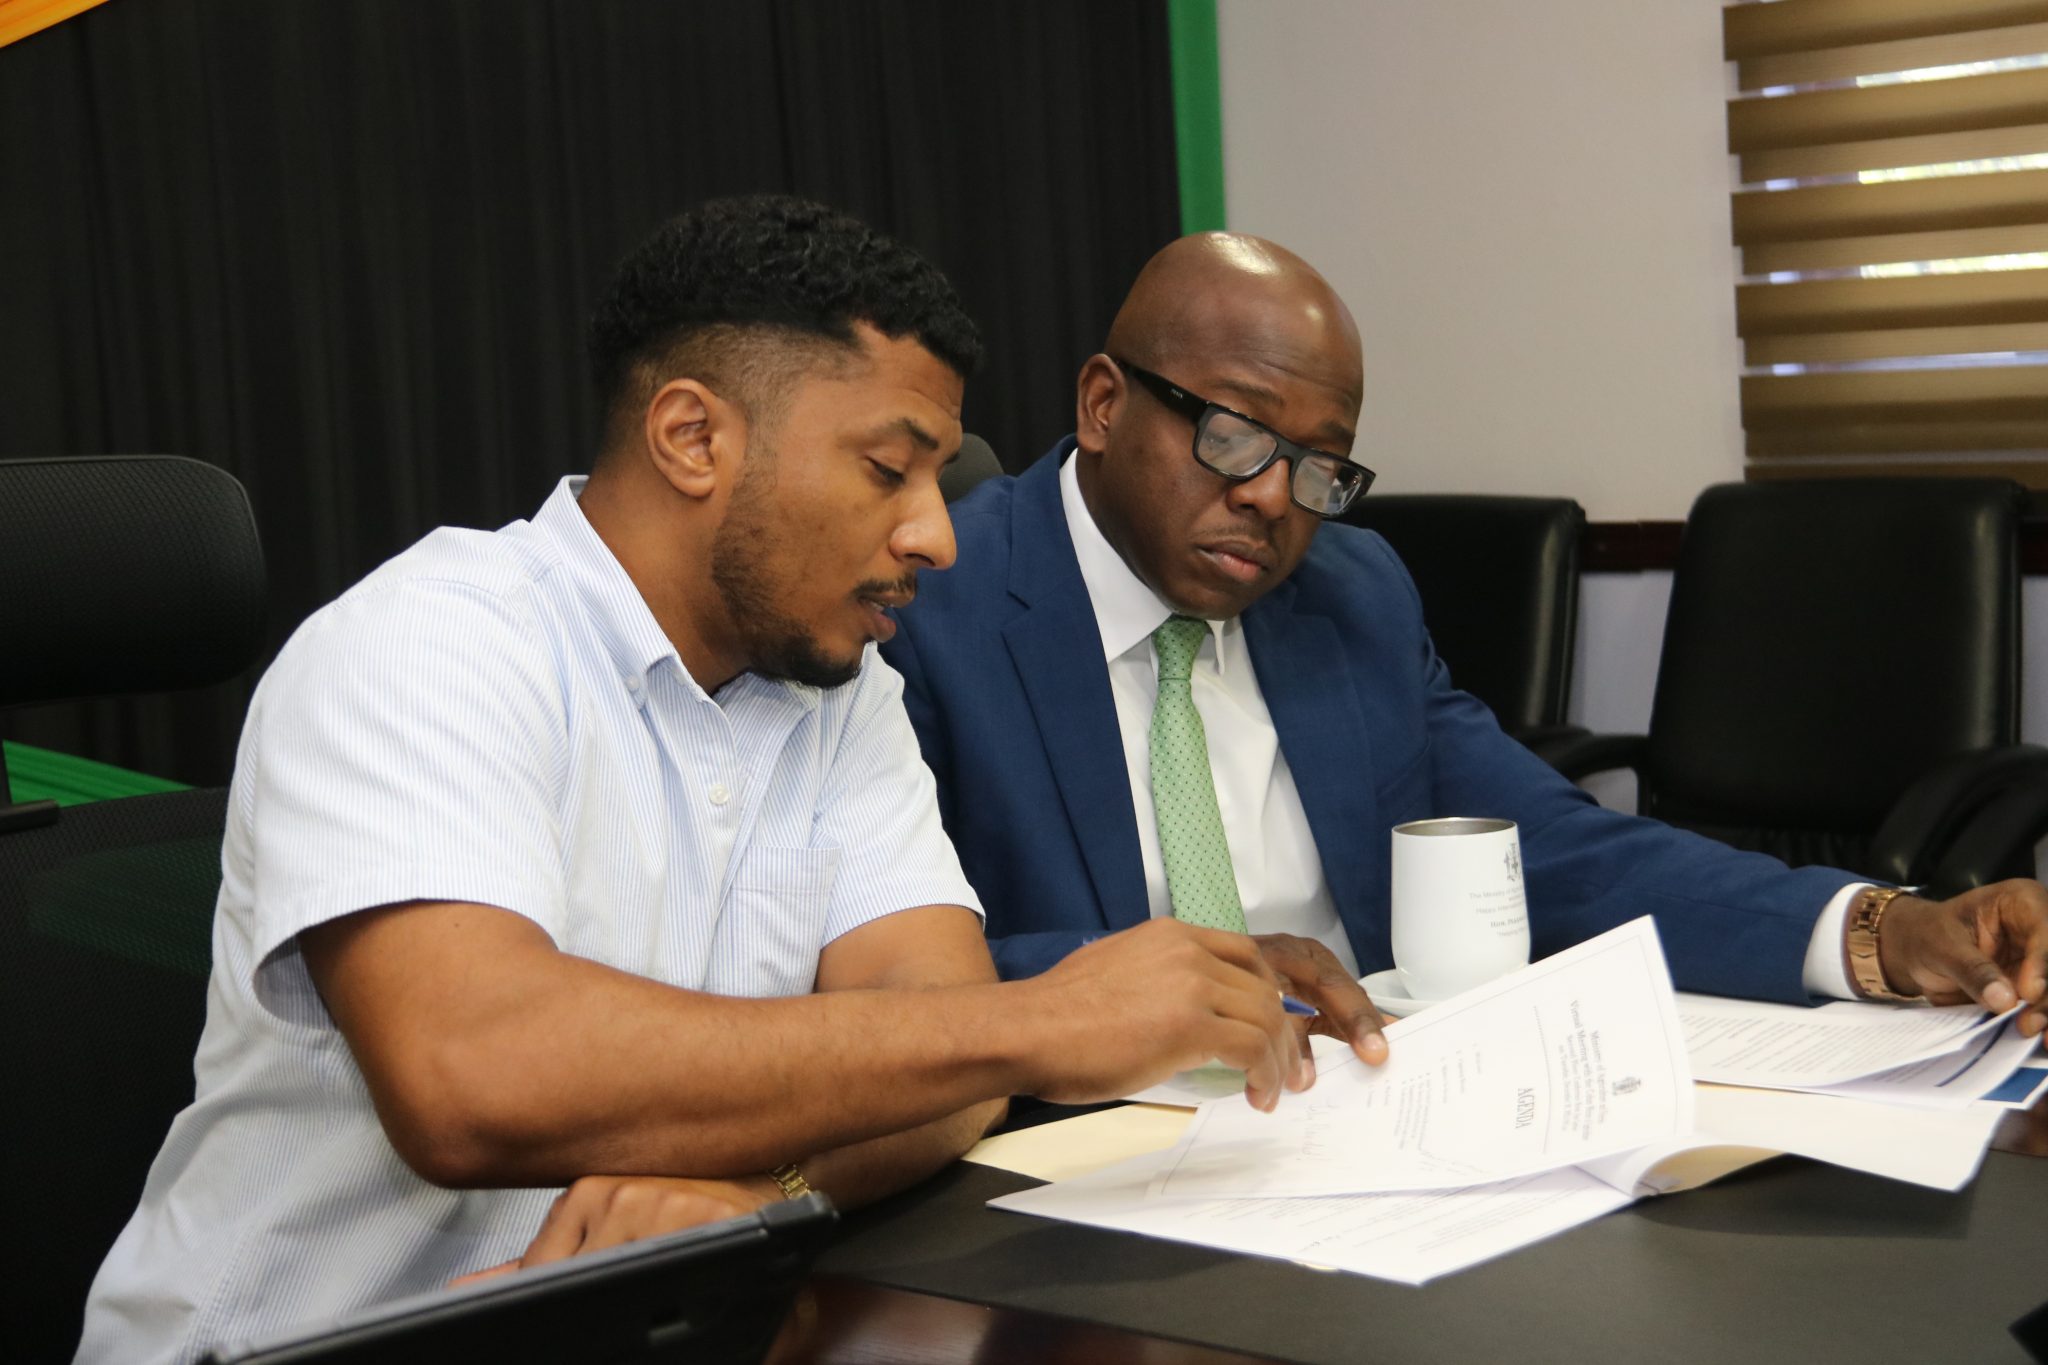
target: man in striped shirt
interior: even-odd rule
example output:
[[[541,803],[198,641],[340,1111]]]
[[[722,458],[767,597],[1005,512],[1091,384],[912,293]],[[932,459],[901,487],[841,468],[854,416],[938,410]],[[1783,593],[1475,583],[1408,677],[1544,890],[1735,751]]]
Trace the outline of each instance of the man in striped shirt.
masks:
[[[959,401],[980,344],[944,277],[907,249],[815,204],[756,197],[716,203],[668,224],[624,262],[592,324],[592,353],[608,421],[591,475],[566,479],[534,517],[491,533],[442,529],[379,569],[296,631],[255,694],[237,753],[196,1100],[174,1123],[133,1218],[102,1267],[87,1308],[82,1361],[169,1361],[432,1286],[525,1253],[532,1261],[758,1205],[806,1182],[851,1205],[902,1188],[960,1154],[1020,1091],[1075,1101],[1111,1098],[1213,1057],[1244,1068],[1260,1105],[1309,1082],[1271,972],[1246,938],[1162,921],[1095,943],[1033,981],[1000,985],[900,700],[901,682],[871,650],[925,570],[955,557],[937,474],[960,443]]]

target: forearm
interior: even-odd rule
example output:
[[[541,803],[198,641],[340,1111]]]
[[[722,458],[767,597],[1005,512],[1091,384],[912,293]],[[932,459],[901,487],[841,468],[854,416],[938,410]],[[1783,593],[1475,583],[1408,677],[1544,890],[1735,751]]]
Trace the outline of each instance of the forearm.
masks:
[[[485,1278],[626,1242],[749,1213],[786,1196],[771,1175],[757,1174],[728,1180],[659,1176],[592,1175],[576,1180],[555,1203],[523,1256],[467,1278]],[[845,1210],[872,1202],[924,1178],[960,1154],[1003,1113],[1003,1102],[991,1102],[910,1130],[820,1154],[801,1163],[806,1180]]]
[[[820,953],[815,995],[750,1000],[687,991],[559,952],[541,929],[508,911],[457,903],[418,903],[359,913],[299,935],[304,960],[360,1070],[393,1148],[421,1176],[449,1187],[562,1185],[588,1173],[734,1178],[933,1124],[926,1137],[850,1160],[847,1193],[857,1199],[961,1151],[1005,1097],[1022,1092],[1077,1104],[1123,1095],[1213,1058],[1247,1071],[1247,1098],[1264,1110],[1309,1078],[1280,1000],[1283,986],[1246,938],[1159,919],[1073,952],[1051,971],[1026,981],[998,983],[975,918],[960,907],[927,907],[888,916],[836,938]]]
[[[797,1164],[810,1185],[828,1194],[841,1209],[858,1208],[914,1185],[960,1157],[1005,1117],[1007,1100],[987,1101],[912,1129],[827,1151]]]
[[[1009,1094],[1023,1081],[991,985],[913,992],[848,991],[778,1000],[742,1000],[684,992],[579,962],[575,981],[469,1035],[448,1053],[437,1110],[454,1121],[453,1183],[496,1186],[563,1183],[586,1171],[714,1177],[740,1176],[954,1117]],[[931,1157],[933,1166],[958,1151]]]
[[[588,1172],[718,1177],[744,1175],[945,1118],[1028,1087],[1036,1077],[1028,1058],[1059,1055],[1064,1012],[1030,1008],[1032,986],[1000,987],[966,915],[952,933],[974,946],[965,965],[915,976],[902,967],[902,990],[851,988],[786,999],[743,999],[687,991],[559,952],[537,929],[507,912],[449,904],[367,912],[300,938],[309,966],[363,1073],[389,1138],[410,1166],[438,1184],[465,1186],[562,1184]],[[869,986],[893,973],[837,970],[859,945],[829,953],[819,984]]]

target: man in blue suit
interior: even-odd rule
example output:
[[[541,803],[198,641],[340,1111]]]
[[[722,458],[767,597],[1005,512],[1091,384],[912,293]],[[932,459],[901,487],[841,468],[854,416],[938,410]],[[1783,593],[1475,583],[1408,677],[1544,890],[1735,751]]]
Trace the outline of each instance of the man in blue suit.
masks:
[[[1865,885],[1847,871],[1799,869],[1601,806],[1501,732],[1484,705],[1455,687],[1431,646],[1413,584],[1385,542],[1367,531],[1321,523],[1364,490],[1372,475],[1349,458],[1362,394],[1361,345],[1346,306],[1306,262],[1258,238],[1216,233],[1173,242],[1147,265],[1077,384],[1077,430],[1020,477],[990,480],[954,507],[959,567],[927,578],[882,653],[905,678],[905,703],[938,784],[944,822],[987,909],[987,929],[1001,974],[1027,977],[1101,934],[1169,914],[1253,933],[1271,965],[1370,1061],[1385,1056],[1376,1014],[1353,983],[1359,972],[1389,965],[1389,827],[1444,814],[1510,817],[1519,824],[1538,957],[1646,913],[1654,915],[1680,988],[1804,1003],[1817,995],[1926,995],[2009,1007],[2016,992],[2037,1003],[2021,1026],[2040,1032],[2048,897],[2037,882],[2009,882],[1939,905]],[[1189,808],[1177,788],[1161,788],[1157,743],[1185,751],[1189,721],[1161,721],[1161,661],[1174,656],[1194,702],[1193,749],[1206,748],[1213,789]],[[1221,907],[1196,886],[1221,866]],[[1192,843],[1189,820],[1222,834]]]

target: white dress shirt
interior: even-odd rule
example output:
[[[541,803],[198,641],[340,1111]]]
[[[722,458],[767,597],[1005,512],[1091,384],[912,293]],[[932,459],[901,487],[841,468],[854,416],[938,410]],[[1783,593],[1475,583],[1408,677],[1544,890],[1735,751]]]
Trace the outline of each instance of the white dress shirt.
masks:
[[[712,698],[690,677],[632,582],[579,510],[580,479],[566,479],[535,517],[493,532],[441,529],[382,567],[297,630],[257,689],[240,741],[229,806],[206,1026],[196,1059],[197,1099],[175,1120],[133,1217],[101,1268],[87,1306],[81,1362],[185,1362],[230,1337],[247,1339],[421,1290],[518,1255],[539,1227],[555,1190],[444,1190],[416,1176],[387,1141],[346,1043],[322,1005],[297,946],[301,931],[364,908],[419,899],[481,902],[531,919],[565,952],[691,990],[760,997],[810,992],[822,947],[854,928],[901,909],[937,903],[980,908],[939,823],[932,780],[900,703],[901,679],[870,650],[855,681],[829,691],[742,674]]]
[[[1249,933],[1285,932],[1318,939],[1356,976],[1359,966],[1328,889],[1307,817],[1261,692],[1240,619],[1214,622],[1194,662],[1190,688],[1205,731],[1218,803]],[[1081,493],[1074,458],[1070,455],[1060,473],[1063,509],[1084,582],[1090,594],[1110,676],[1138,829],[1150,915],[1167,918],[1172,912],[1151,795],[1149,733],[1157,686],[1157,658],[1149,636],[1175,612],[1133,573],[1094,522]],[[1810,993],[1854,998],[1839,946],[1847,905],[1862,883],[1842,887],[1822,910],[1804,964],[1804,982]]]
[[[1355,977],[1358,965],[1329,891],[1303,806],[1261,692],[1240,620],[1213,622],[1192,666],[1191,692],[1202,720],[1220,812],[1248,930],[1253,933],[1287,932],[1323,941]],[[1138,831],[1151,916],[1170,917],[1172,910],[1157,830],[1150,775],[1149,734],[1157,687],[1157,659],[1150,635],[1175,612],[1133,573],[1095,525],[1082,497],[1071,457],[1061,471],[1061,493],[1065,514],[1102,640],[1121,732]]]

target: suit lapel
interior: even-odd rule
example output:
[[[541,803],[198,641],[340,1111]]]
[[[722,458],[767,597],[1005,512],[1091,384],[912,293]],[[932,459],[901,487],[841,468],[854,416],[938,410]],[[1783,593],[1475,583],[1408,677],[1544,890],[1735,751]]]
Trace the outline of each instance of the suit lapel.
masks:
[[[1388,873],[1387,835],[1380,823],[1375,795],[1372,746],[1350,674],[1351,668],[1335,623],[1323,616],[1294,612],[1296,584],[1283,583],[1243,614],[1244,626],[1259,685],[1303,805],[1332,897],[1354,940],[1363,926],[1359,916],[1372,886],[1385,884]],[[1353,943],[1363,958],[1369,945]]]
[[[1027,608],[1004,626],[1003,634],[1028,702],[1107,928],[1122,928],[1142,922],[1149,914],[1129,777],[1099,631],[1066,525],[1059,490],[1059,467],[1072,444],[1066,441],[1020,476],[1012,504],[1010,592]]]

